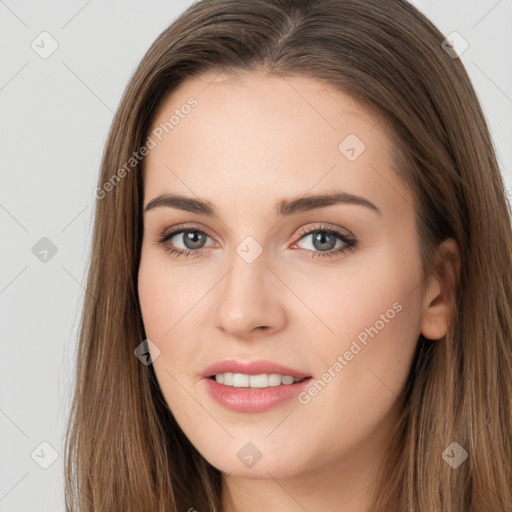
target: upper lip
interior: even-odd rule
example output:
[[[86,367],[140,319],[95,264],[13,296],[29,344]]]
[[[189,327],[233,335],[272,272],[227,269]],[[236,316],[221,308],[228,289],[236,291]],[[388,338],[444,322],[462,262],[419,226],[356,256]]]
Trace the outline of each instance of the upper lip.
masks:
[[[311,376],[308,374],[275,362],[262,360],[246,361],[224,360],[215,363],[207,368],[202,372],[202,376],[206,378],[222,373],[237,373],[250,375],[267,374],[279,374],[283,376],[291,376],[295,378],[303,378]]]

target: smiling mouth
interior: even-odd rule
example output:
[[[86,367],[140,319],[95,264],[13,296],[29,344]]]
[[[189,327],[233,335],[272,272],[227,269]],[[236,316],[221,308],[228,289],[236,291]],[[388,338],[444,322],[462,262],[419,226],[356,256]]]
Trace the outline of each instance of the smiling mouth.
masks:
[[[257,388],[261,389],[280,386],[288,386],[308,379],[311,377],[296,377],[274,373],[269,374],[265,373],[254,375],[226,372],[210,376],[210,379],[214,380],[218,383],[227,386],[235,388]]]

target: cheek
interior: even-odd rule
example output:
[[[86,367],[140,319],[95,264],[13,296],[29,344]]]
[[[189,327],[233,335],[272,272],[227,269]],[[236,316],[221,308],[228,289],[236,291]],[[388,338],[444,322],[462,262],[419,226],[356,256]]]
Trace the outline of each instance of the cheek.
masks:
[[[393,354],[402,344],[409,345],[413,344],[419,334],[419,315],[418,286],[415,282],[422,273],[419,261],[412,252],[407,255],[399,254],[391,246],[384,251],[369,253],[363,257],[352,259],[340,264],[339,270],[329,268],[317,273],[314,277],[306,273],[296,274],[293,280],[294,293],[306,303],[311,313],[304,316],[304,308],[295,308],[289,311],[296,316],[290,321],[300,325],[309,332],[309,336],[304,337],[304,341],[318,339],[321,335],[322,345],[315,345],[315,353],[322,356],[321,362],[325,365],[333,361],[333,357],[350,349],[352,342],[357,339],[363,349],[372,345],[376,357],[394,358]]]
[[[159,309],[164,299],[163,292],[165,289],[165,283],[160,279],[164,276],[159,268],[158,262],[150,250],[146,249],[146,244],[143,244],[141,252],[141,259],[138,272],[138,293],[141,310],[145,325],[146,331],[150,330],[160,316]]]
[[[191,281],[188,277],[193,277],[193,273],[187,272],[187,280],[178,266],[169,265],[165,253],[143,246],[138,276],[138,292],[140,305],[147,336],[166,340],[172,337],[174,326],[178,327],[178,323],[192,307],[194,302],[198,300],[197,295],[199,291],[195,282]]]
[[[138,276],[138,292],[141,311],[146,335],[158,348],[160,352],[158,358],[153,359],[155,372],[168,402],[175,396],[182,396],[178,383],[190,380],[192,368],[190,362],[197,360],[199,338],[197,330],[207,316],[204,311],[205,303],[204,294],[213,284],[207,278],[201,279],[202,274],[181,268],[168,262],[165,254],[160,254],[151,248],[146,250],[143,248]],[[197,374],[200,368],[194,368],[192,373]]]
[[[348,272],[338,280],[336,286],[331,286],[323,303],[322,317],[333,332],[322,337],[322,344],[311,351],[311,356],[318,371],[316,383],[308,389],[302,401],[314,418],[331,404],[332,425],[339,425],[349,437],[358,438],[363,432],[368,433],[379,423],[391,408],[402,391],[407,378],[419,334],[419,289],[415,280],[421,273],[419,261],[413,257],[399,260],[390,252],[388,256],[382,254],[378,262],[366,262],[361,268],[365,272]],[[308,295],[320,303],[320,296],[317,291]]]

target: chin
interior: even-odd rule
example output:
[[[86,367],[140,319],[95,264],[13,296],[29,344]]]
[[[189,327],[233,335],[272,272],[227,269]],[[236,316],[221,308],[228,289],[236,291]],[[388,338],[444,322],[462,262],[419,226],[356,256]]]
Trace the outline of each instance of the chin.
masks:
[[[292,449],[286,449],[282,444],[278,447],[274,447],[269,443],[262,440],[253,442],[245,440],[235,439],[220,447],[222,451],[213,453],[210,448],[207,453],[201,452],[204,458],[213,466],[223,473],[233,477],[261,479],[290,477],[299,472],[301,463],[297,459],[297,453]],[[290,446],[296,446],[292,442]]]

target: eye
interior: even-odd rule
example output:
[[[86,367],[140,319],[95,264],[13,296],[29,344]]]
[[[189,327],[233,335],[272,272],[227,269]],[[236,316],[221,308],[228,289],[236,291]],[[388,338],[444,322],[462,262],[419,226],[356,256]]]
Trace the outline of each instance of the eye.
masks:
[[[311,253],[311,257],[332,257],[354,249],[357,243],[356,239],[335,228],[324,226],[319,226],[309,230],[304,229],[298,234],[302,236],[299,241],[310,238],[309,248],[304,248],[307,252]],[[298,242],[293,245],[297,246]]]
[[[170,232],[166,232],[157,239],[157,243],[161,244],[167,252],[180,256],[191,257],[189,256],[195,257],[201,255],[207,238],[212,238],[206,233],[193,226],[178,226]],[[169,246],[169,242],[172,244]]]

